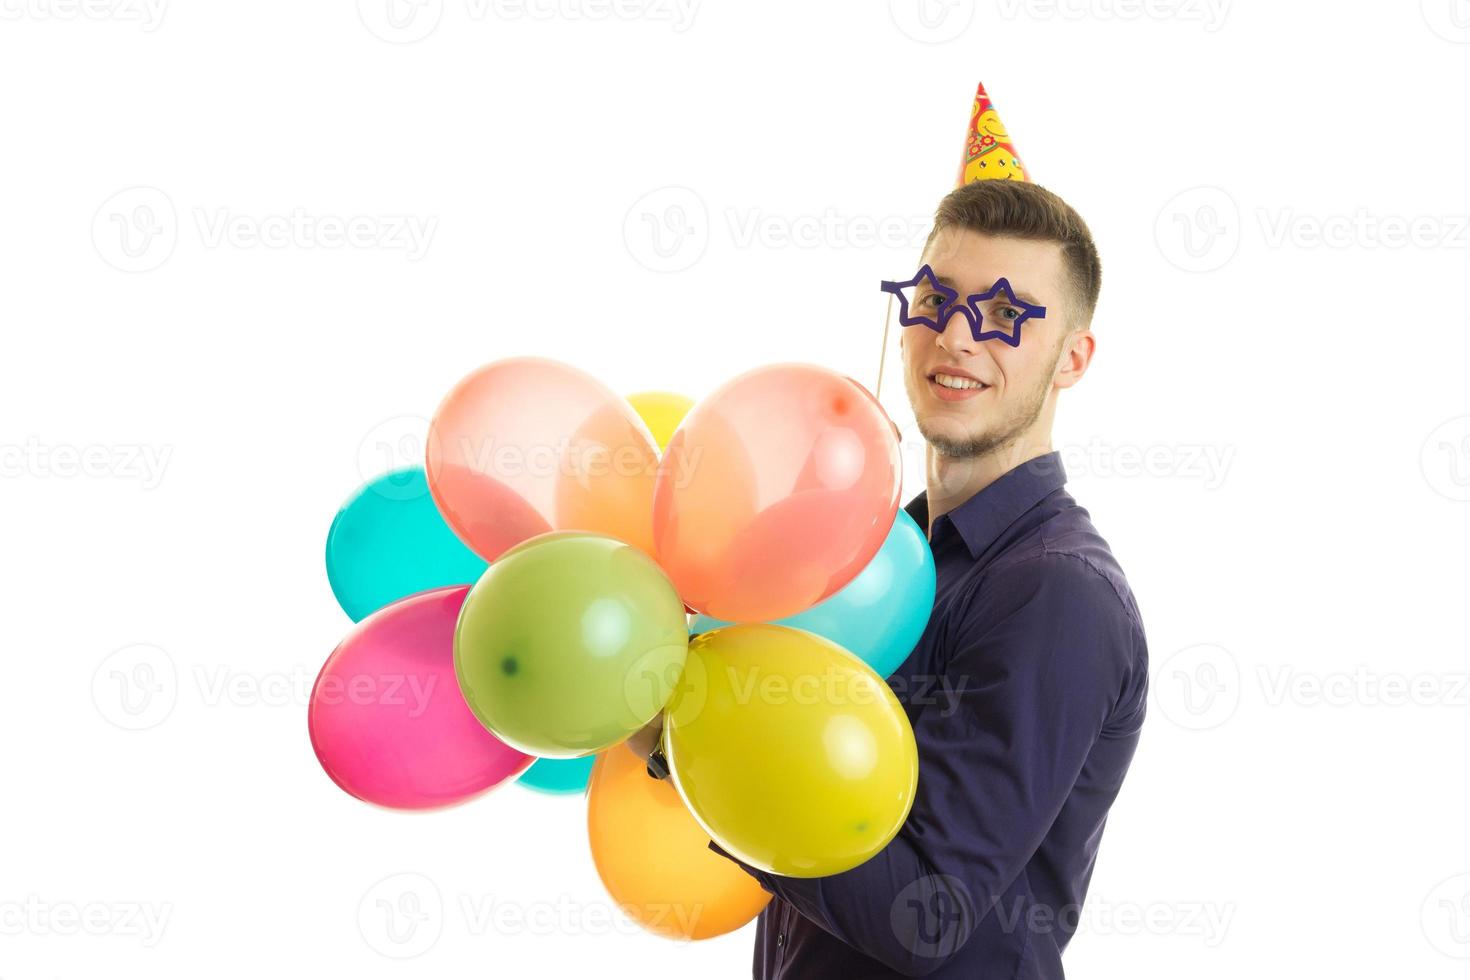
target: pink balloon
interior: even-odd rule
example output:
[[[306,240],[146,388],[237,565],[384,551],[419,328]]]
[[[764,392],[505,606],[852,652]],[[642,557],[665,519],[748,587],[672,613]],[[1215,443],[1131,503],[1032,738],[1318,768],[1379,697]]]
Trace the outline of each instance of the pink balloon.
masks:
[[[345,792],[368,802],[396,809],[429,809],[463,802],[524,771],[535,759],[503,743],[481,725],[463,700],[454,669],[453,636],[468,587],[458,586],[427,591],[398,600],[360,621],[328,658],[313,687],[308,710],[308,726],[313,747],[323,768]]]
[[[433,498],[450,526],[481,557],[491,562],[508,548],[548,530],[583,530],[618,538],[652,555],[651,503],[658,462],[658,449],[645,424],[627,401],[587,373],[547,358],[515,357],[487,364],[460,381],[445,398],[432,419],[426,450],[426,469]]]
[[[657,558],[689,607],[726,621],[767,621],[793,615],[835,593],[855,577],[878,552],[894,521],[900,492],[899,445],[891,422],[871,394],[851,378],[812,365],[784,364],[755,369],[726,383],[694,408],[674,434],[660,463],[654,499],[654,534]]]

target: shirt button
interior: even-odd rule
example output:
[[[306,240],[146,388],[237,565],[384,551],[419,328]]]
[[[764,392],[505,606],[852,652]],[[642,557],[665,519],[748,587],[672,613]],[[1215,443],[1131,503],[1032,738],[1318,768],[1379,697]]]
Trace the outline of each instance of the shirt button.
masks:
[[[776,944],[779,946],[783,946],[785,941],[786,936],[782,933],[777,935],[776,940]]]

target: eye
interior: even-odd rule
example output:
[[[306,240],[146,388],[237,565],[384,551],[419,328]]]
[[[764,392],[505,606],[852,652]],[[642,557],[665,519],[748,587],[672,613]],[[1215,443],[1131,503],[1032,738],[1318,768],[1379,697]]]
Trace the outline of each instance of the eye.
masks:
[[[1007,320],[1013,321],[1022,317],[1022,312],[1016,308],[1011,306],[1005,306],[998,311],[1001,318]]]
[[[946,298],[938,293],[930,292],[920,296],[917,301],[917,305],[924,306],[931,310],[938,310],[943,304]]]

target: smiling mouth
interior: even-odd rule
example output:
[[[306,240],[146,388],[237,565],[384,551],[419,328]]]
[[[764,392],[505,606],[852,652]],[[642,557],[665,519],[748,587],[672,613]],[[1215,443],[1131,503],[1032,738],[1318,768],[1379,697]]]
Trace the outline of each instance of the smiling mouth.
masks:
[[[989,389],[989,385],[972,378],[947,374],[941,371],[929,374],[927,379],[933,392],[939,397],[946,400],[957,400],[975,396]]]

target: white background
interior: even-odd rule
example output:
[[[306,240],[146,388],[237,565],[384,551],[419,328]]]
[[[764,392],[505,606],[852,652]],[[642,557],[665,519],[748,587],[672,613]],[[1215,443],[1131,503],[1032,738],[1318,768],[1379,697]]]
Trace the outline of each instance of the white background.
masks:
[[[15,978],[342,976],[747,976],[754,930],[686,946],[643,935],[612,913],[587,854],[581,797],[544,797],[514,786],[437,816],[393,815],[352,801],[320,772],[305,734],[306,690],[348,623],[329,593],[320,552],[334,509],[365,477],[415,457],[424,419],[455,380],[486,360],[534,352],[587,368],[621,392],[660,387],[698,397],[748,366],[810,360],[874,384],[885,279],[911,274],[928,213],[953,180],[975,81],[984,79],[1033,176],[1074,203],[1093,226],[1106,269],[1093,371],[1062,399],[1057,437],[1072,483],[1127,570],[1148,623],[1154,670],[1150,723],[1109,827],[1068,968],[1074,977],[1463,976],[1470,956],[1470,859],[1464,755],[1470,706],[1464,620],[1470,486],[1464,94],[1470,89],[1470,3],[943,0],[844,3],[546,0],[422,0],[389,20],[387,3],[0,0],[0,251],[5,349],[0,361],[4,837],[0,837],[0,976]],[[414,931],[389,935],[374,912],[411,892],[425,912]],[[330,248],[315,233],[356,217],[363,239]],[[919,453],[893,376],[883,395]]]

